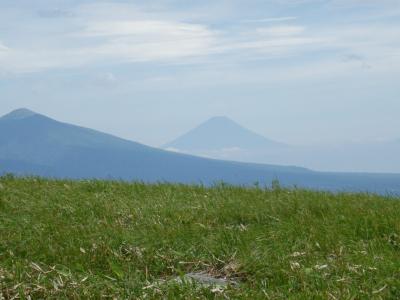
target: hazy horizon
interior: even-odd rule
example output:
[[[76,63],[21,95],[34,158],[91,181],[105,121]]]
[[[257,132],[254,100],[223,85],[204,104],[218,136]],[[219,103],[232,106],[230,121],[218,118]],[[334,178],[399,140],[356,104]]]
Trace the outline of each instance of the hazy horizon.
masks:
[[[400,174],[400,167],[398,157],[400,146],[399,140],[385,142],[326,145],[321,144],[315,145],[291,145],[272,140],[262,136],[229,118],[222,116],[217,116],[206,121],[166,144],[156,147],[175,153],[192,155],[196,158],[210,158],[222,161],[231,161],[280,166],[292,166],[301,167],[316,171],[328,172],[373,173]],[[95,135],[104,136],[103,132],[75,126],[44,115],[24,108],[20,108],[0,117],[0,121],[4,125],[12,123],[20,128],[24,128],[23,124],[30,121],[45,122],[39,127],[34,123],[25,127],[23,135],[30,131],[29,136],[38,142],[31,151],[41,149],[51,157],[58,152],[52,143],[43,148],[41,144],[50,137],[56,137],[68,143],[74,142],[76,133],[67,137],[64,132],[54,133],[58,125],[84,132],[91,132]],[[3,129],[4,140],[0,139],[6,147],[4,148],[6,157],[11,153],[20,153],[21,149],[30,148],[25,142],[25,138],[22,138],[20,146],[16,146],[15,141],[22,137],[16,128]],[[31,153],[25,153],[21,155],[17,155],[18,159],[29,160]],[[87,141],[80,141],[84,144],[98,138],[86,136]],[[106,135],[112,140],[121,141],[117,136]],[[92,150],[94,154],[102,151],[95,146]],[[135,153],[131,152],[128,156],[135,157]],[[7,141],[11,136],[14,140],[13,142]],[[130,139],[123,139],[124,143]]]
[[[61,121],[92,128],[153,146],[159,146],[171,141],[214,116],[227,116],[247,128],[270,139],[290,144],[332,144],[398,140],[400,136],[400,107],[398,78],[400,74],[400,3],[396,1],[319,0],[227,1],[154,1],[150,4],[137,1],[47,0],[32,1],[24,0],[17,1],[5,0],[0,2],[0,116],[22,106]]]

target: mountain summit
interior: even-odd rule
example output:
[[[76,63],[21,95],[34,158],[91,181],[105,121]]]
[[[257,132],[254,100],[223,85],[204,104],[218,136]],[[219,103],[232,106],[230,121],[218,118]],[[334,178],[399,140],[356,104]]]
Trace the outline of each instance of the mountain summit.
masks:
[[[185,152],[200,151],[219,151],[233,149],[247,150],[252,149],[277,148],[286,146],[284,144],[268,139],[245,128],[229,118],[224,116],[220,116],[212,118],[180,137],[164,146],[164,148],[174,149]]]
[[[17,109],[7,114],[0,118],[0,119],[7,120],[18,120],[27,118],[38,114],[35,112],[25,108],[19,108],[21,109]]]

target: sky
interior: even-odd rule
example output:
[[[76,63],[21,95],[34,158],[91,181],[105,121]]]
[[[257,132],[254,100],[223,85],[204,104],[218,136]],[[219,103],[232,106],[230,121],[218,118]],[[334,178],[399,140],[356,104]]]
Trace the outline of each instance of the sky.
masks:
[[[400,140],[400,0],[388,0],[176,0],[132,1],[120,0],[0,0],[0,115],[24,107],[65,122],[81,125],[154,146],[160,146],[214,116],[227,116],[250,129],[269,138],[291,144],[339,143]]]

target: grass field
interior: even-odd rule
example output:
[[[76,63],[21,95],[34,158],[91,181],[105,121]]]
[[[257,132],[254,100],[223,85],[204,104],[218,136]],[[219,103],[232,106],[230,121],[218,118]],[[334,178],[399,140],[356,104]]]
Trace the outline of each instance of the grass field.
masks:
[[[285,190],[276,185],[273,189],[232,187],[221,184],[212,188],[167,184],[147,185],[143,184],[99,181],[54,181],[35,178],[17,179],[11,176],[0,177],[0,299],[23,298],[85,299],[89,298],[148,299],[400,299],[400,200],[364,194],[336,194],[298,190]],[[176,281],[186,273],[204,272],[216,278],[226,278],[238,283],[222,287],[204,286],[187,281]]]

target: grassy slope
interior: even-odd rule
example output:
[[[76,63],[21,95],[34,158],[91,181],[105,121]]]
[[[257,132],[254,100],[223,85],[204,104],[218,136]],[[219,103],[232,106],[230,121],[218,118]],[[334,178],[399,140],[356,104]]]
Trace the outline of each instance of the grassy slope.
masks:
[[[95,181],[76,182],[4,177],[0,179],[0,294],[7,298],[15,295],[52,298],[97,298],[104,297],[129,298],[144,297],[177,299],[213,298],[256,299],[341,299],[400,298],[400,201],[371,195],[353,194],[334,194],[306,191],[270,190],[217,186],[211,189],[167,184],[151,185]],[[228,276],[240,281],[240,286],[221,291],[174,283],[162,284],[160,280],[172,278],[193,271],[206,271],[217,276]]]

